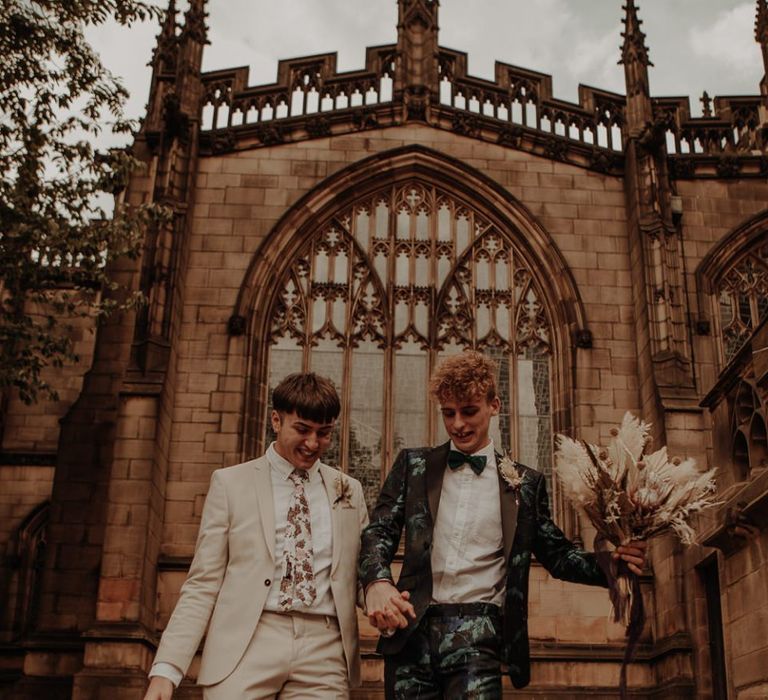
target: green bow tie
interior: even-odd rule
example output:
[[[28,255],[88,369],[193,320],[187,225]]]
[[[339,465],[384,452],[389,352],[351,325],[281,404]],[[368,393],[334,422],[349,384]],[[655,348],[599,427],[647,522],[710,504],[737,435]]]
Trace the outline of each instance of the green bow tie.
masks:
[[[465,464],[469,464],[472,470],[478,475],[480,475],[486,466],[486,457],[482,455],[467,455],[459,451],[451,450],[448,456],[448,466],[454,470]]]

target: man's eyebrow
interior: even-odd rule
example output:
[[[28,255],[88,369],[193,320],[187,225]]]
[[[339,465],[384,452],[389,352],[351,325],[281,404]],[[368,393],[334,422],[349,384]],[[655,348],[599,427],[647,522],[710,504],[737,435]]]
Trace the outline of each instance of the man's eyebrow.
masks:
[[[310,429],[314,429],[313,426],[299,419],[294,423],[294,427],[301,427]],[[333,428],[335,424],[333,423],[326,424],[320,425],[315,430],[320,431]]]

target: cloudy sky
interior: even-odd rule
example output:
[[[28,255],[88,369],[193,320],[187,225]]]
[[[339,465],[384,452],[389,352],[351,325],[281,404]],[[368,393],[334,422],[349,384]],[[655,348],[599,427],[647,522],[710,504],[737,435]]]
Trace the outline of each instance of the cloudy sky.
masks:
[[[579,83],[624,93],[623,70],[618,64],[623,0],[440,0],[440,45],[468,53],[469,73],[490,79],[495,59],[553,75],[554,97],[576,102]],[[205,48],[204,70],[250,65],[250,84],[274,83],[278,59],[337,51],[339,71],[363,68],[365,47],[396,42],[397,0],[208,0],[211,45]],[[711,95],[758,94],[763,68],[759,46],[754,40],[755,0],[637,0],[653,67],[649,76],[653,96],[690,95],[693,115],[701,113],[699,98],[705,89]],[[101,53],[106,66],[122,78],[132,95],[128,110],[135,118],[143,113],[149,82],[148,62],[158,27],[146,25],[125,29],[108,26],[89,32],[89,38]]]

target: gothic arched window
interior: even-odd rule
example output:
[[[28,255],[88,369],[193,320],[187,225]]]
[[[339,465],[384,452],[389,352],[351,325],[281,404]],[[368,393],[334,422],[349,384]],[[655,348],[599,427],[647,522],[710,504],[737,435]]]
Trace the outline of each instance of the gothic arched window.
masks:
[[[735,261],[721,278],[717,287],[717,297],[719,304],[719,313],[720,335],[723,346],[723,356],[726,363],[732,359],[762,320],[768,317],[768,243],[758,246]]]
[[[477,348],[497,359],[503,408],[492,429],[497,449],[509,450],[516,459],[551,476],[552,425],[551,320],[536,280],[510,232],[501,229],[467,200],[416,178],[366,196],[343,208],[316,230],[290,265],[276,291],[270,316],[268,378],[270,391],[286,373],[309,369],[332,378],[340,390],[343,406],[337,438],[327,461],[338,464],[363,483],[370,506],[375,499],[385,470],[401,447],[436,444],[446,437],[436,407],[428,401],[427,384],[431,370],[441,358],[466,348]]]

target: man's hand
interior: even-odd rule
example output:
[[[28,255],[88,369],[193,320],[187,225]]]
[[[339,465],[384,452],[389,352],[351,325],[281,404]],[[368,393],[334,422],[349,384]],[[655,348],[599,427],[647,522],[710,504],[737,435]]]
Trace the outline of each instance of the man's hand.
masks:
[[[160,676],[153,676],[150,680],[149,686],[143,700],[171,700],[174,689],[174,686],[170,679]]]
[[[643,541],[633,541],[625,545],[618,546],[612,554],[613,560],[623,560],[627,565],[630,571],[638,575],[642,574],[642,572],[646,565],[646,558],[647,542]]]
[[[398,628],[404,628],[408,626],[407,615],[415,620],[416,614],[413,606],[409,601],[409,593],[405,591],[401,592],[389,581],[378,581],[371,584],[366,590],[366,606],[369,622],[380,631],[391,632]]]

